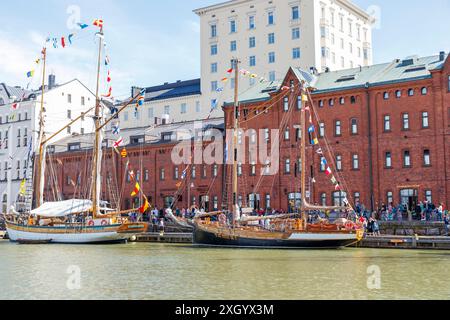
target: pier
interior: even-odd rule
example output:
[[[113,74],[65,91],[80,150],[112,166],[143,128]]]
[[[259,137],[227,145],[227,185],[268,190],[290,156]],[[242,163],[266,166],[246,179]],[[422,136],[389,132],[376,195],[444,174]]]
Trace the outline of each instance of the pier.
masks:
[[[384,235],[386,236],[371,237],[367,237],[360,242],[354,247],[363,248],[378,248],[401,249],[422,249],[445,250],[450,250],[450,237],[434,236],[400,236]]]
[[[193,233],[158,233],[154,232],[150,233],[141,234],[136,237],[136,242],[142,242],[163,243],[192,244],[193,238]]]

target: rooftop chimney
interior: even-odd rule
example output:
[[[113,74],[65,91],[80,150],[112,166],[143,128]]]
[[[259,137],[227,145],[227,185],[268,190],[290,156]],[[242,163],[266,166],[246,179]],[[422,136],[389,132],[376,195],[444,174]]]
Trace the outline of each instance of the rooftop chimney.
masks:
[[[447,54],[443,51],[441,51],[439,55],[439,61],[444,61],[445,60],[445,56]]]
[[[56,85],[56,76],[54,74],[50,74],[48,80],[48,90],[49,90],[53,89]]]

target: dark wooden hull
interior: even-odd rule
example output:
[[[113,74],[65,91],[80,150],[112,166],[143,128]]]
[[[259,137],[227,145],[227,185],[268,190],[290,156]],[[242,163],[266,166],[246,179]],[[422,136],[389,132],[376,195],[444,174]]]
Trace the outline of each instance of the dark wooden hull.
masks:
[[[194,244],[199,246],[222,247],[252,248],[273,249],[337,249],[346,247],[356,243],[359,241],[356,237],[353,239],[349,239],[345,237],[341,239],[324,239],[307,240],[303,239],[265,239],[253,237],[239,237],[219,236],[215,233],[198,227],[195,227],[193,240]]]

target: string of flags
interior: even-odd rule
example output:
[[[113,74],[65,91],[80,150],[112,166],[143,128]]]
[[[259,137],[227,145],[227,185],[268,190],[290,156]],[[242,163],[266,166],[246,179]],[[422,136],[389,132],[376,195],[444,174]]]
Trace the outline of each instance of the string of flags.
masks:
[[[46,40],[46,43],[51,43],[52,47],[55,49],[61,48],[65,48],[69,45],[73,44],[74,37],[78,34],[78,32],[74,32],[67,35],[59,36],[48,36]],[[95,19],[92,24],[92,26],[96,26],[102,28],[103,26],[103,20],[99,19]],[[78,28],[79,26],[79,31],[89,28],[90,26],[89,24],[83,23],[79,22],[81,23],[77,23]]]

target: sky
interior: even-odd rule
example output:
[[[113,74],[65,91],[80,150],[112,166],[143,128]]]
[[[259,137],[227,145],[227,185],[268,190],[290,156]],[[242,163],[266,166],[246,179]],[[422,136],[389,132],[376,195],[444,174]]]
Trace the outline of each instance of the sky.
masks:
[[[151,86],[173,81],[191,79],[200,77],[200,41],[199,18],[191,11],[197,8],[220,2],[220,0],[55,0],[31,1],[27,0],[2,1],[0,15],[0,81],[12,85],[26,86],[29,81],[26,76],[27,72],[35,67],[38,75],[40,71],[34,64],[47,37],[61,37],[77,31],[73,44],[63,49],[48,49],[48,71],[56,74],[57,82],[63,83],[77,77],[94,91],[96,80],[97,46],[94,26],[79,32],[73,23],[78,20],[90,24],[96,18],[102,18],[105,23],[105,37],[107,53],[111,61],[110,68],[112,80],[113,95],[120,100],[129,96],[131,86]],[[436,54],[440,51],[450,51],[450,0],[353,0],[354,3],[378,17],[373,33],[373,45],[374,63],[381,63],[415,54],[423,56]],[[34,88],[38,87],[39,76],[35,76],[30,85]],[[107,83],[102,80],[103,85],[101,90],[106,90]]]

